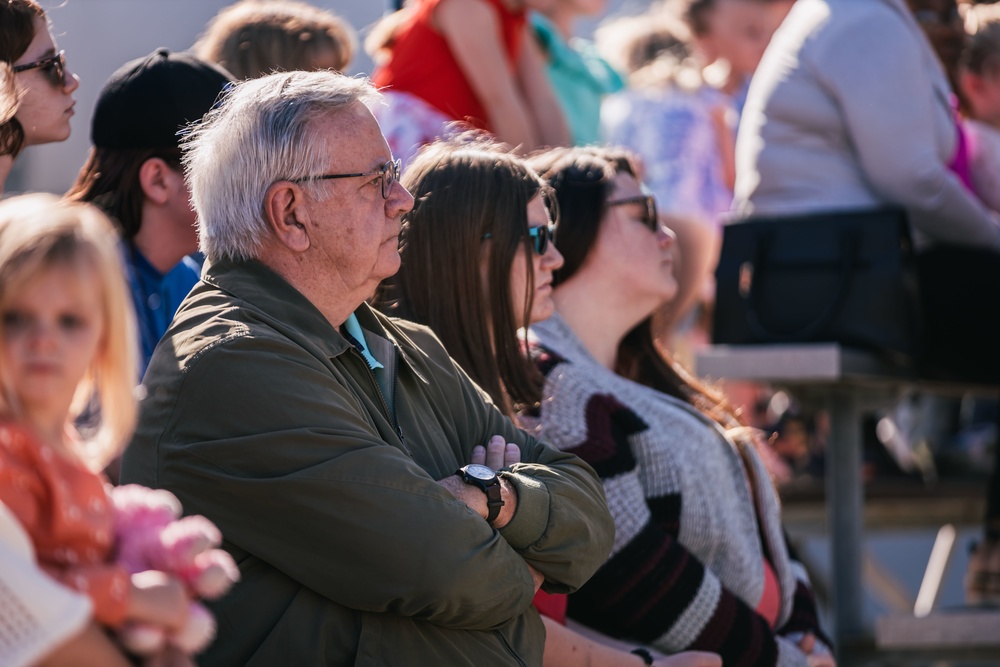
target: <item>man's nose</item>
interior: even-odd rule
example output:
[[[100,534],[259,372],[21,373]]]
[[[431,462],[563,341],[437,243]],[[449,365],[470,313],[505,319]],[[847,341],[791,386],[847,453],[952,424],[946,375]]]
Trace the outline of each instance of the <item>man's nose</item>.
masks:
[[[399,217],[412,210],[414,203],[414,198],[399,181],[393,181],[389,196],[385,202],[386,215],[391,218]]]

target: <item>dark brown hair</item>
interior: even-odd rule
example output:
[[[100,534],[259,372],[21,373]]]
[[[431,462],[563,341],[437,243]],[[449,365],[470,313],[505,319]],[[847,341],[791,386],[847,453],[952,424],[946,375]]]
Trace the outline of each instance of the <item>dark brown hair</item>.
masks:
[[[554,190],[560,215],[556,235],[556,246],[565,259],[564,266],[554,274],[554,286],[569,280],[584,264],[594,245],[607,211],[607,202],[613,194],[614,178],[619,174],[628,174],[638,179],[639,173],[634,157],[622,148],[588,146],[572,148],[557,148],[539,153],[529,158],[528,162]],[[721,393],[703,384],[673,359],[669,353],[655,344],[651,315],[630,330],[619,345],[614,370],[619,375],[687,402],[728,428],[740,425],[738,418]]]
[[[0,119],[0,155],[11,155],[16,157],[23,147],[25,137],[22,125],[14,116],[16,112],[18,99],[14,74],[12,70],[13,65],[27,50],[35,36],[35,20],[46,17],[44,11],[34,0],[0,0],[0,67],[4,70],[0,79],[0,100],[5,101],[0,106],[4,109]]]
[[[968,37],[959,62],[960,66],[975,74],[982,76],[992,74],[1000,69],[1000,6],[993,4],[977,4],[968,9],[965,20]]]
[[[518,323],[530,320],[534,279],[530,262],[527,267],[527,302],[514,304],[510,288],[511,268],[517,251],[532,252],[528,230],[527,205],[535,196],[548,190],[538,176],[519,158],[485,139],[472,140],[467,136],[454,140],[437,142],[426,147],[405,171],[401,183],[415,196],[414,208],[404,216],[401,238],[402,267],[392,282],[381,287],[375,304],[388,312],[428,325],[437,334],[450,354],[508,416],[521,405],[534,405],[540,398],[542,377],[526,357],[517,333]]]
[[[284,2],[243,0],[221,10],[211,21],[193,48],[199,57],[222,65],[238,80],[261,77],[274,71],[315,70],[317,59],[329,51],[334,56],[334,69],[341,71],[351,62],[356,45],[356,37],[352,26],[333,13],[307,3],[290,0]]]
[[[87,160],[70,189],[65,195],[68,200],[93,203],[102,209],[114,222],[124,240],[131,241],[140,230],[141,225],[144,194],[139,177],[140,168],[149,159],[160,158],[177,171],[181,170],[181,149],[166,148],[152,149],[115,149],[92,147]]]

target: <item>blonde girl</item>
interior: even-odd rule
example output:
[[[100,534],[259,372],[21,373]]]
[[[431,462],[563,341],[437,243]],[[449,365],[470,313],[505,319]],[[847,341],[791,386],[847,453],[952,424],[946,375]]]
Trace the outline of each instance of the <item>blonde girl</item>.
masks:
[[[130,575],[111,562],[115,522],[100,469],[120,452],[133,430],[136,408],[131,389],[136,372],[135,327],[117,247],[117,235],[109,220],[91,205],[63,202],[50,195],[35,194],[12,198],[0,203],[0,501],[7,505],[30,536],[40,565],[63,583],[91,597],[96,621],[112,628],[134,619],[179,630],[186,618],[187,596],[178,581],[156,571]],[[99,424],[82,434],[74,424],[95,400],[100,404]]]

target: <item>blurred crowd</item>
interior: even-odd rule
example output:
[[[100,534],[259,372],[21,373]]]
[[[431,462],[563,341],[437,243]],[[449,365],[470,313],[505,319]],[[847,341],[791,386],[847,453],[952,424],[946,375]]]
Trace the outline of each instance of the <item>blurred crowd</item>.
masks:
[[[1000,354],[988,326],[1000,265],[1000,5],[942,0],[667,0],[634,15],[605,17],[605,0],[411,0],[363,32],[327,10],[294,0],[241,0],[219,12],[188,52],[160,49],[122,65],[102,87],[89,130],[92,147],[68,193],[9,195],[0,205],[0,659],[3,665],[468,664],[834,667],[835,646],[822,627],[808,575],[783,533],[777,485],[822,476],[827,417],[802,411],[793,397],[754,383],[704,383],[689,370],[694,351],[711,340],[715,270],[726,226],[753,219],[898,208],[906,212],[918,253],[927,366],[955,378],[997,384]],[[0,0],[0,190],[24,149],[69,138],[79,54],[60,51],[44,9],[33,0]],[[990,601],[1000,595],[1000,473],[993,471],[984,537],[969,572],[969,596]],[[363,46],[376,64],[369,76],[340,75]],[[134,519],[135,485],[163,490]],[[575,35],[583,17],[604,19],[591,41]],[[142,532],[147,558],[140,566],[124,548]],[[996,421],[995,407],[978,405],[970,428]]]

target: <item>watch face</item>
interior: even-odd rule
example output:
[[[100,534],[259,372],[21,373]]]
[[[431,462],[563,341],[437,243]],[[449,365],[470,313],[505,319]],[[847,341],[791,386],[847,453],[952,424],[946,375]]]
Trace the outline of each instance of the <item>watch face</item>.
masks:
[[[482,480],[490,480],[497,476],[496,475],[495,471],[487,466],[478,464],[471,464],[465,467],[465,470],[468,476]]]

